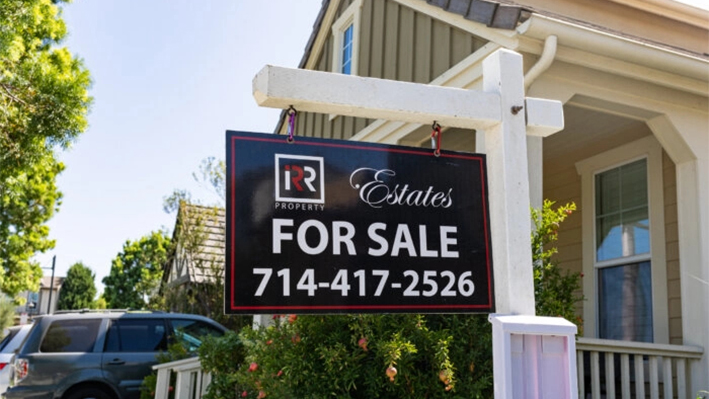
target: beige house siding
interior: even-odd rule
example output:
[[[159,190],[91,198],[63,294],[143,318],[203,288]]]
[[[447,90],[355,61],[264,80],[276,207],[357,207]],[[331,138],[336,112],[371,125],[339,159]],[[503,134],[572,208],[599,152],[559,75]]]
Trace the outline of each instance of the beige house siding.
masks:
[[[558,244],[559,253],[554,257],[563,269],[581,273],[583,269],[582,258],[582,222],[581,211],[583,206],[581,178],[575,167],[575,163],[618,146],[631,142],[651,134],[645,124],[633,124],[609,138],[587,145],[582,146],[576,150],[556,152],[552,158],[545,149],[543,198],[556,201],[559,205],[574,201],[578,209],[561,225]],[[674,164],[663,150],[663,173],[665,220],[668,302],[670,344],[682,344],[681,300],[679,266],[676,181]],[[563,131],[554,139],[573,140],[573,132]],[[583,304],[578,304],[577,312],[583,316]],[[583,276],[584,280],[594,276]],[[545,148],[547,143],[549,139],[545,139]]]
[[[421,83],[428,83],[484,45],[486,41],[391,0],[363,0],[359,44],[358,75],[363,76]],[[296,135],[340,139],[348,139],[371,123],[374,120],[358,118],[301,112],[297,116]],[[330,71],[332,67],[333,51],[333,41],[330,35],[318,55],[315,69],[321,71]],[[353,0],[344,0],[340,2],[335,20],[344,13]],[[331,27],[321,27],[328,31]]]

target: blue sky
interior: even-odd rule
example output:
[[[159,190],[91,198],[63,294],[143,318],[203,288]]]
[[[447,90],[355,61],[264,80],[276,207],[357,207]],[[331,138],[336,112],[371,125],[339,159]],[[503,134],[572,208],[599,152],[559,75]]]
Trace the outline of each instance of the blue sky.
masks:
[[[293,67],[298,66],[322,0],[221,0],[199,1],[177,0],[77,0],[63,8],[70,35],[64,44],[83,60],[92,73],[94,105],[89,117],[89,128],[70,150],[59,154],[67,168],[57,181],[64,196],[60,212],[49,222],[51,238],[57,240],[56,249],[36,257],[43,267],[50,267],[52,255],[57,255],[56,275],[63,276],[73,263],[81,261],[95,271],[97,285],[102,289],[101,279],[109,273],[111,261],[122,248],[123,243],[162,228],[173,229],[175,215],[163,213],[162,200],[176,188],[186,189],[207,200],[216,198],[193,182],[191,175],[198,167],[201,160],[212,155],[224,159],[224,133],[226,129],[262,132],[272,132],[280,111],[258,107],[251,96],[251,79],[266,64]],[[706,0],[686,0],[702,8],[707,8]]]
[[[97,285],[102,289],[101,279],[109,273],[111,261],[121,249],[124,243],[164,227],[172,230],[176,215],[163,213],[162,200],[176,188],[186,189],[207,200],[217,199],[193,182],[191,174],[197,170],[201,160],[212,155],[224,159],[226,129],[272,133],[280,111],[257,107],[251,93],[251,79],[266,64],[297,68],[321,4],[321,0],[217,0],[203,1],[169,0],[132,1],[102,0],[77,0],[64,7],[64,17],[70,33],[64,45],[84,60],[92,75],[94,104],[89,117],[89,128],[69,150],[58,155],[67,167],[57,181],[64,196],[61,209],[49,223],[51,238],[56,239],[56,248],[37,257],[43,267],[50,267],[53,254],[57,257],[56,275],[63,276],[72,264],[80,260],[95,271]]]

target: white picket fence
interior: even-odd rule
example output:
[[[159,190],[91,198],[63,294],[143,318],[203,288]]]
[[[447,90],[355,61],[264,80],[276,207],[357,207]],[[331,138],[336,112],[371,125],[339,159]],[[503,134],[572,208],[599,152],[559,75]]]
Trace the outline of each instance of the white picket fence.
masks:
[[[175,393],[174,398],[185,399],[200,399],[206,392],[208,386],[211,381],[211,374],[202,372],[200,361],[198,357],[194,357],[166,363],[160,364],[153,366],[153,370],[157,370],[157,382],[154,399],[167,399],[171,388],[170,384],[172,372],[176,374],[176,380],[174,388]]]
[[[694,398],[695,392],[688,392],[691,362],[702,358],[703,349],[697,347],[583,338],[578,338],[576,344],[579,399],[623,398],[678,399]]]

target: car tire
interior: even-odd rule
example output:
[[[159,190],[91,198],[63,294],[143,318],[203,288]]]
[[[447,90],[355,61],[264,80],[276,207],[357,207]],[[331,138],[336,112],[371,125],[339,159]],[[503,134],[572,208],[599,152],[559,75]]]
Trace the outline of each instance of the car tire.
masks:
[[[103,389],[96,387],[84,387],[73,391],[64,397],[64,399],[114,399],[112,394]]]

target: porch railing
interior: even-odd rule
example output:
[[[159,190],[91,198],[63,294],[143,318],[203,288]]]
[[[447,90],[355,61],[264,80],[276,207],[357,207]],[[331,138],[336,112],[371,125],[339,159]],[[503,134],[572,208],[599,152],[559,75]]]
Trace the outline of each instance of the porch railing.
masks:
[[[187,399],[200,399],[206,392],[208,386],[211,381],[211,374],[202,372],[200,361],[198,357],[194,357],[166,363],[160,364],[153,366],[153,370],[157,370],[157,382],[154,399],[167,399],[170,391],[174,389],[174,398]],[[176,376],[174,386],[171,385],[171,378],[173,372]]]
[[[688,346],[656,344],[598,339],[578,338],[576,344],[579,399],[600,399],[604,398],[643,399],[683,399],[693,397],[694,392],[688,392],[691,362],[699,360],[704,352],[702,348]],[[198,356],[168,363],[160,364],[152,367],[158,372],[155,399],[167,399],[170,390],[172,372],[176,376],[174,386],[175,398],[200,399],[206,391],[211,379],[211,374],[202,372]]]
[[[698,347],[674,345],[655,344],[599,339],[579,338],[576,343],[579,399],[623,398],[678,399],[691,398],[694,392],[688,392],[691,362],[696,361],[702,357],[703,349]]]

